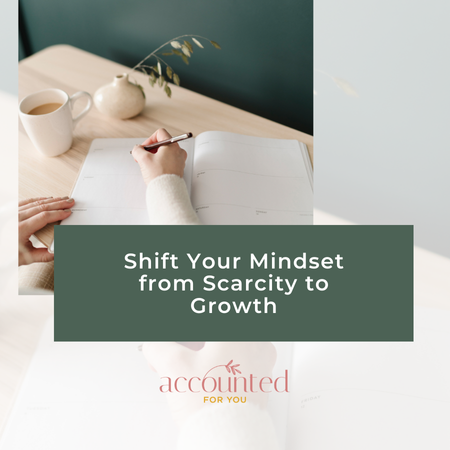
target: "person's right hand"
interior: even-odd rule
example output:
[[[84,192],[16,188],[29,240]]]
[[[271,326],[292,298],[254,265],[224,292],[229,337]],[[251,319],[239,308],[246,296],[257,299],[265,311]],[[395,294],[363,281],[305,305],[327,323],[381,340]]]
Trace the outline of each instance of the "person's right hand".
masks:
[[[181,179],[183,176],[187,153],[177,143],[166,146],[160,146],[154,154],[143,149],[143,145],[150,145],[172,137],[165,129],[160,128],[141,145],[136,145],[133,149],[132,154],[135,160],[139,164],[144,181],[148,185],[154,179],[163,174],[173,174],[178,175]]]

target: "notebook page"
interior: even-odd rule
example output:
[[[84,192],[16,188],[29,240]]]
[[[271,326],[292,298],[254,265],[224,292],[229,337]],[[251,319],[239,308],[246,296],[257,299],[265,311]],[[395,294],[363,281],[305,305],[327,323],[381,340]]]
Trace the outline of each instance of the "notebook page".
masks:
[[[396,450],[400,449],[417,450],[427,448],[435,450],[450,448],[450,312],[416,307],[415,312],[415,342],[395,343],[296,343],[293,367],[292,393],[290,403],[288,449],[316,450],[327,448],[343,448],[347,450],[372,449]]]
[[[312,172],[306,146],[294,140],[280,140],[245,136],[224,132],[204,132],[197,137],[194,156],[191,197],[193,206],[203,224],[312,224],[313,195],[312,180]]]
[[[149,223],[146,201],[146,186],[141,175],[139,167],[130,153],[134,145],[142,143],[146,138],[128,138],[124,139],[95,139],[92,143],[87,156],[78,177],[72,196],[76,202],[70,217],[62,222],[62,225],[140,225]],[[191,180],[194,139],[189,139],[179,143],[188,153],[184,178],[189,189]]]

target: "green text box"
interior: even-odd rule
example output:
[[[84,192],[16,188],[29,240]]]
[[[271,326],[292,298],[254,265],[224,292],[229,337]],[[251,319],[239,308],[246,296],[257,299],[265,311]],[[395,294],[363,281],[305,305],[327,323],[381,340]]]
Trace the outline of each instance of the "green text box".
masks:
[[[55,341],[400,341],[413,341],[413,226],[60,226],[55,228]],[[225,263],[226,257],[239,258],[236,269],[218,268],[218,257]],[[140,253],[151,260],[152,268],[139,268]],[[259,264],[266,253],[268,267],[251,267],[252,255]],[[200,253],[196,269],[192,270],[188,252],[194,258]],[[240,280],[248,280],[248,290],[237,291]],[[189,282],[177,283],[177,292],[173,288],[175,280],[192,280],[193,292]],[[318,258],[319,268],[313,268],[312,256]],[[214,261],[214,268],[203,267],[202,260],[206,258],[207,267]],[[216,285],[215,291],[205,291],[212,283]],[[301,268],[303,255],[308,264],[306,268]],[[194,308],[205,313],[194,313],[192,303],[197,298]],[[136,261],[137,267],[133,269],[124,268],[133,266],[132,261]],[[218,280],[223,280],[220,291],[217,286]],[[280,269],[278,257],[284,258]],[[155,267],[156,252],[159,267]],[[161,268],[166,259],[166,269]],[[242,305],[249,311],[245,314]]]

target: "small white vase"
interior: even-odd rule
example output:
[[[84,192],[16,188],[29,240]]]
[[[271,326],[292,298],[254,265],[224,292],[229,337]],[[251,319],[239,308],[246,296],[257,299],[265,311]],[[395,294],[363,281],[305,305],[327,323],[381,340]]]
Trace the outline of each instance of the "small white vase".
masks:
[[[128,81],[128,74],[122,74],[116,76],[111,84],[106,85],[98,89],[94,96],[94,102],[98,110],[102,113],[108,116],[123,119],[131,118],[137,115],[144,109],[145,103],[144,95],[141,89],[136,85]]]

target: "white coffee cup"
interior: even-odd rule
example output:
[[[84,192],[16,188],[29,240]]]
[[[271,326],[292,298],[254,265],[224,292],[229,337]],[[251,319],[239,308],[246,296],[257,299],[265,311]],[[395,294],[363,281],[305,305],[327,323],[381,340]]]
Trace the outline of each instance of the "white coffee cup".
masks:
[[[59,89],[46,89],[27,96],[19,103],[19,114],[22,122],[29,137],[37,149],[45,156],[51,157],[60,155],[71,148],[73,139],[73,130],[78,122],[88,113],[93,104],[92,98],[89,93],[82,91],[76,93],[71,97],[65,92]],[[59,103],[63,105],[56,110],[46,114],[33,115],[29,113],[36,107],[50,103]],[[72,112],[74,102],[84,96],[88,98],[88,103],[84,110],[73,119]]]

